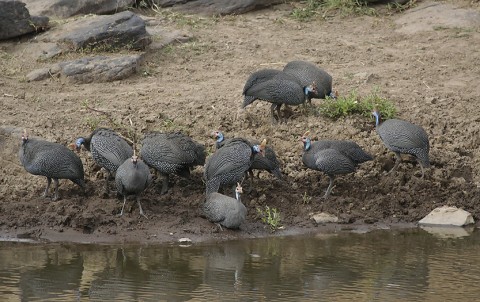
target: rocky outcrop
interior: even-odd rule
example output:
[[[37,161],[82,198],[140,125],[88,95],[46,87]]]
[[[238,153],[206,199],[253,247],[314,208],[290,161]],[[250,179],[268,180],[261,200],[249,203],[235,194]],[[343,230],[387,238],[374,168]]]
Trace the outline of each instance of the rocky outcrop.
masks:
[[[242,14],[253,10],[260,9],[276,4],[285,2],[281,0],[153,0],[154,3],[161,7],[173,7],[179,10],[191,13],[196,13],[210,15]]]
[[[27,75],[27,80],[32,81],[37,81],[46,79],[50,77],[62,77],[72,83],[112,82],[112,81],[124,79],[137,72],[138,69],[141,63],[142,57],[141,55],[129,55],[131,56],[113,57],[100,56],[94,57],[88,57],[77,60],[62,62],[54,65],[49,68],[36,69]]]
[[[7,39],[42,30],[47,27],[49,21],[48,17],[32,16],[30,14],[24,3],[12,0],[0,0],[0,40]]]
[[[49,16],[55,18],[67,18],[71,16],[83,14],[107,14],[114,13],[125,10],[130,6],[135,5],[135,0],[24,0],[28,9],[32,14]]]
[[[322,212],[318,213],[316,213],[311,215],[311,219],[313,219],[317,225],[318,224],[335,223],[339,221],[338,217],[334,215],[328,213]]]
[[[474,219],[470,213],[462,209],[456,207],[442,206],[434,209],[425,217],[419,221],[419,224],[428,225],[439,225],[462,226],[472,224],[474,223]]]
[[[144,20],[135,14],[129,11],[125,11],[117,14],[105,16],[91,16],[68,23],[46,33],[39,39],[46,42],[57,42],[64,48],[73,50],[86,49],[94,49],[108,51],[112,51],[118,49],[127,49],[136,50],[145,49],[151,42],[151,38],[146,30]]]

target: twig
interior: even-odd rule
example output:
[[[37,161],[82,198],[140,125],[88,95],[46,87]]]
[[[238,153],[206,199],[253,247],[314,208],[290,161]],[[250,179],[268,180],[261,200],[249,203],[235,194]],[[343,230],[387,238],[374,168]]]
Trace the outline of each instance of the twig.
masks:
[[[428,89],[432,89],[425,83],[427,82],[423,81],[422,82]]]

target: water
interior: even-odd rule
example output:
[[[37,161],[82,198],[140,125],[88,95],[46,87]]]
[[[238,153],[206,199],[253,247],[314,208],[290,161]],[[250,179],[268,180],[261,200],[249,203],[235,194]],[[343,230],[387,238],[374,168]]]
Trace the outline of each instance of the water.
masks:
[[[194,245],[185,248],[177,245],[143,246],[48,244],[33,244],[4,242],[0,243],[0,301],[7,301],[353,301],[478,301],[480,296],[480,232],[476,231],[468,236],[457,238],[442,238],[420,229],[399,231],[376,231],[364,234],[344,233],[312,236],[269,238]]]

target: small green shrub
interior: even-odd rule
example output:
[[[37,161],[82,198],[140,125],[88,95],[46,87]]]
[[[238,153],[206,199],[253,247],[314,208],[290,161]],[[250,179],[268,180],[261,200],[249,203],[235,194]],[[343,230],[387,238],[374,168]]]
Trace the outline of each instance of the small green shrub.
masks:
[[[281,227],[281,219],[280,214],[277,210],[276,208],[271,208],[267,205],[266,205],[264,210],[260,208],[257,208],[257,212],[263,223],[269,226],[271,230],[271,231],[275,231]]]
[[[362,115],[369,118],[374,108],[378,110],[385,119],[393,118],[396,114],[396,109],[393,103],[387,99],[379,96],[376,91],[364,97],[361,97],[357,95],[356,91],[352,91],[348,95],[337,98],[338,99],[328,98],[318,106],[318,112],[322,115],[336,120],[336,119],[356,114]]]

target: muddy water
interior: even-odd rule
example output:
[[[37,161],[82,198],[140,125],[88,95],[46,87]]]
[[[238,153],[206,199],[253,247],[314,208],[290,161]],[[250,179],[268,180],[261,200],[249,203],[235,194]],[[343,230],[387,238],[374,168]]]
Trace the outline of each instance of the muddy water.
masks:
[[[297,237],[269,238],[211,244],[148,246],[73,245],[0,242],[0,301],[178,301],[197,300],[226,301],[231,300],[254,301],[290,301],[294,300],[309,301],[445,301],[453,300],[476,301],[480,295],[480,232],[460,229],[449,238],[420,229],[397,231],[376,231],[364,234],[346,233]]]

